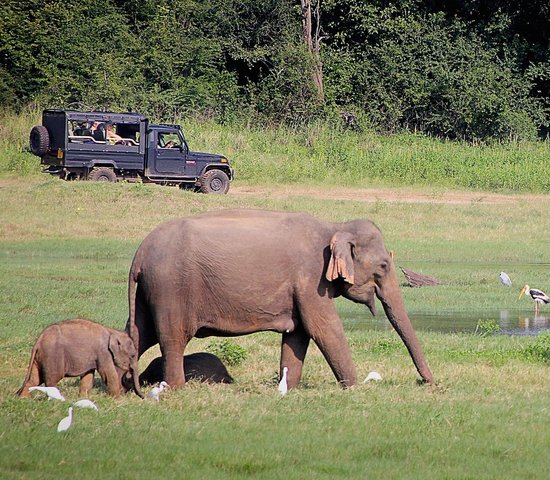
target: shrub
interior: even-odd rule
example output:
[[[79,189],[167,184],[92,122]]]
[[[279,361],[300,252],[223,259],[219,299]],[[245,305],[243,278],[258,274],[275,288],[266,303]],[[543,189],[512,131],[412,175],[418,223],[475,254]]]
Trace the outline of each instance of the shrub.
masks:
[[[487,320],[479,320],[476,326],[475,333],[483,337],[489,336],[499,332],[502,329],[496,320],[489,319]]]
[[[528,346],[524,351],[527,358],[535,359],[535,360],[547,362],[550,361],[550,332],[543,332],[538,335],[534,344]]]
[[[207,347],[207,351],[217,356],[225,363],[231,366],[236,366],[243,362],[248,356],[247,350],[241,346],[227,339],[221,340],[214,340],[209,343]]]

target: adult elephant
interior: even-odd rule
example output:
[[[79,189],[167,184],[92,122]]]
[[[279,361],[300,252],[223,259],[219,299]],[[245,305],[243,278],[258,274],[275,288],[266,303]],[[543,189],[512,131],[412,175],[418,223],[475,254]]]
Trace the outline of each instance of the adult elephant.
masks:
[[[368,219],[335,224],[321,221],[307,214],[242,209],[214,212],[167,222],[159,226],[145,238],[135,254],[129,275],[129,319],[126,328],[138,348],[139,355],[159,342],[164,362],[164,380],[174,388],[185,383],[182,357],[187,344],[193,337],[236,336],[267,330],[282,333],[280,368],[288,367],[287,384],[290,389],[300,381],[304,358],[311,338],[317,344],[341,385],[347,387],[356,384],[356,373],[347,341],[333,299],[339,295],[366,306],[375,314],[375,295],[380,299],[389,320],[405,344],[420,375],[425,382],[432,382],[432,375],[404,306],[393,261],[385,248],[381,231]]]

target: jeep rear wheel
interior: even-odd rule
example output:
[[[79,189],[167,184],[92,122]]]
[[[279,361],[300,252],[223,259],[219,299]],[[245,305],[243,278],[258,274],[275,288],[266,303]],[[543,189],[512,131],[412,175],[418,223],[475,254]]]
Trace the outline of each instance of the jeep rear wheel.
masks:
[[[200,185],[199,190],[203,193],[226,194],[229,189],[229,179],[226,173],[218,169],[214,169],[206,172],[200,177],[199,182]]]
[[[31,129],[29,141],[30,147],[31,152],[35,155],[40,157],[45,155],[49,148],[50,141],[49,137],[49,133],[46,127],[42,126],[35,126]]]
[[[116,182],[117,180],[115,172],[111,168],[105,167],[96,167],[91,170],[88,175],[88,180],[93,181],[97,181]]]

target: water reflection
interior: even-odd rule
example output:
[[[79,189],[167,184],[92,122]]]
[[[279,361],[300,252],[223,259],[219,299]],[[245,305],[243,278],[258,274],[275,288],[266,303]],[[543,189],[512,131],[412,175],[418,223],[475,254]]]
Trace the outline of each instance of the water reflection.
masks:
[[[446,333],[455,333],[459,332],[474,333],[480,321],[495,321],[500,327],[500,333],[508,335],[536,335],[543,330],[550,330],[550,315],[540,314],[536,317],[520,312],[511,312],[503,310],[494,313],[480,312],[447,312],[434,314],[412,313],[409,316],[416,330],[421,331],[432,331]],[[362,330],[366,329],[379,330],[393,330],[385,315],[378,315],[374,318],[364,314],[350,314],[342,317],[346,328],[350,330]]]

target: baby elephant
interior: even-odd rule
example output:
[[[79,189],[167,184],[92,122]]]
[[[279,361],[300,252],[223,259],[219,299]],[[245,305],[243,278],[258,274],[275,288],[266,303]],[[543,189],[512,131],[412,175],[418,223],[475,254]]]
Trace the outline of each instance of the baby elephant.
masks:
[[[203,382],[222,383],[232,383],[233,380],[221,360],[215,355],[205,352],[200,352],[187,355],[183,357],[184,370],[185,374],[185,381],[196,379]],[[163,372],[162,357],[158,357],[152,360],[152,361],[139,377],[140,384],[153,384],[163,380]]]
[[[139,388],[137,352],[133,342],[127,333],[109,328],[89,320],[81,319],[72,319],[59,322],[46,327],[40,335],[33,348],[27,374],[22,386],[16,393],[21,397],[29,397],[29,387],[37,386],[43,383],[47,386],[55,386],[63,377],[80,377],[80,396],[86,396],[93,385],[94,371],[98,371],[107,388],[108,393],[114,396],[133,388],[139,396],[143,397]]]

